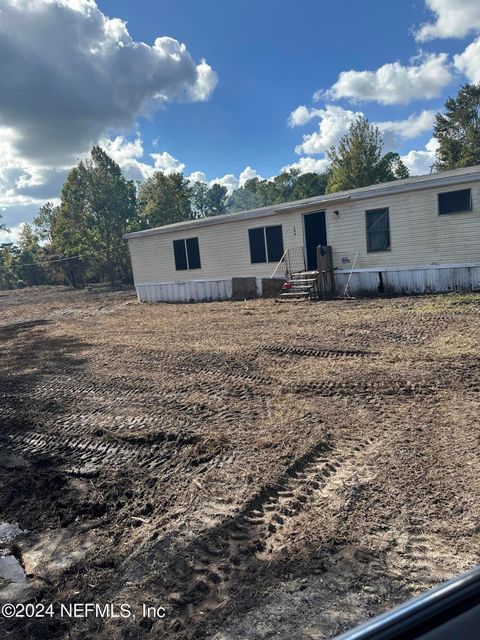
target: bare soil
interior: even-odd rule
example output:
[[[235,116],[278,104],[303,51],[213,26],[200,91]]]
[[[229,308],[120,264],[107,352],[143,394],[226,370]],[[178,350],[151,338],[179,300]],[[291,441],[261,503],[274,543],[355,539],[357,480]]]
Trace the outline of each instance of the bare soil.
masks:
[[[479,563],[480,513],[479,411],[480,407],[480,294],[282,304],[267,300],[186,305],[140,305],[131,292],[101,293],[44,287],[0,294],[0,522],[17,523],[23,534],[0,543],[0,555],[17,557],[27,576],[26,583],[0,582],[1,602],[128,604],[131,617],[53,617],[0,620],[0,637],[13,639],[187,639],[328,638]],[[145,614],[141,603],[166,609],[165,619]]]

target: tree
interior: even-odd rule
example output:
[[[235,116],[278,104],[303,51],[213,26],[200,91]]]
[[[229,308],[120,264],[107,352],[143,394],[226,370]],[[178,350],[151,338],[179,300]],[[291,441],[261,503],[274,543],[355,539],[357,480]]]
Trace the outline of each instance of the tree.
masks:
[[[410,174],[408,169],[401,159],[400,155],[396,152],[387,152],[380,160],[377,167],[377,183],[385,182],[408,178]]]
[[[13,243],[9,242],[0,244],[0,279],[2,287],[9,289],[24,286],[18,273],[17,264],[19,250]]]
[[[266,204],[271,204],[291,201],[295,198],[294,194],[296,185],[300,175],[300,170],[296,169],[290,169],[292,170],[282,172],[271,181],[265,181],[267,200]]]
[[[20,233],[18,246],[20,251],[18,259],[18,267],[19,275],[24,283],[29,286],[42,284],[45,280],[45,275],[43,266],[41,265],[42,251],[39,241],[39,237],[35,234],[31,225],[25,222]]]
[[[359,116],[351,126],[348,133],[341,138],[337,150],[333,146],[328,153],[331,165],[327,188],[328,193],[357,188],[388,181],[408,177],[408,170],[398,154],[391,152],[382,157],[383,141],[379,129],[362,116]]]
[[[191,204],[193,212],[196,218],[202,218],[208,215],[208,200],[207,195],[209,190],[208,186],[205,182],[197,181],[191,186]]]
[[[297,176],[292,192],[292,199],[295,200],[303,199],[325,194],[328,180],[328,172],[320,173],[308,172]]]
[[[32,220],[39,238],[50,243],[52,242],[52,229],[54,225],[55,218],[60,214],[60,207],[50,202],[46,202],[39,210],[36,217]]]
[[[227,210],[230,212],[235,212],[245,210],[254,209],[263,206],[259,196],[253,191],[249,189],[245,185],[234,190],[227,200]]]
[[[208,216],[223,214],[226,210],[227,200],[227,188],[215,182],[210,188],[205,182],[196,181],[191,188],[191,207],[195,218],[202,218]]]
[[[247,181],[244,185],[233,192],[228,201],[228,211],[238,211],[244,209],[251,209],[321,195],[325,193],[328,176],[327,172],[320,174],[311,172],[302,174],[297,168],[282,172],[274,178],[269,180],[262,180],[258,178],[253,178]]]
[[[206,194],[207,208],[207,215],[219,215],[225,213],[226,209],[227,199],[227,188],[215,182],[208,190]]]
[[[134,183],[124,178],[118,165],[99,146],[94,146],[90,157],[71,170],[62,189],[60,210],[52,217],[51,237],[54,248],[63,255],[70,258],[65,267],[72,285],[77,286],[81,273],[81,266],[77,261],[77,256],[86,254],[95,260],[101,275],[114,285],[118,277],[124,277],[128,262],[128,255],[123,236],[134,218],[136,209],[136,192]]]
[[[140,186],[138,197],[138,222],[141,228],[149,228],[161,226],[195,218],[195,213],[192,207],[192,188],[188,180],[180,173],[174,173],[167,175],[159,170],[152,175]]]
[[[459,91],[456,98],[449,98],[445,104],[445,114],[436,114],[436,122],[434,128],[434,136],[439,144],[436,154],[436,162],[434,166],[437,171],[443,171],[458,168],[472,166],[480,164],[480,85],[465,84]]]

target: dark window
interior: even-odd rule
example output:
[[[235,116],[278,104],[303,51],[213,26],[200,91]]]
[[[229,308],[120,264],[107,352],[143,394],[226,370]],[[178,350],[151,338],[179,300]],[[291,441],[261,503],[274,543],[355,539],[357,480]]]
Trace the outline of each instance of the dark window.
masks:
[[[268,262],[276,262],[280,261],[284,252],[283,245],[282,225],[278,225],[276,226],[265,227]]]
[[[176,270],[184,270],[188,269],[188,266],[186,253],[185,240],[174,240],[173,245],[175,261]]]
[[[265,242],[264,229],[263,227],[249,230],[249,238],[251,258],[251,263],[262,263],[266,262],[266,251]]]
[[[377,252],[390,250],[390,239],[389,216],[389,212],[388,208],[366,211],[367,252]]]
[[[275,225],[277,226],[262,227],[248,230],[249,238],[251,258],[251,263],[277,262],[281,259],[284,252],[283,246],[282,225]]]
[[[190,238],[186,240],[186,244],[188,260],[188,269],[197,269],[201,268],[200,256],[198,238],[196,237],[194,238]]]
[[[462,189],[438,194],[438,210],[441,215],[468,211],[472,211],[471,189]]]
[[[201,268],[199,248],[198,238],[190,238],[185,240],[174,240],[173,243],[174,254],[176,270],[198,269]]]

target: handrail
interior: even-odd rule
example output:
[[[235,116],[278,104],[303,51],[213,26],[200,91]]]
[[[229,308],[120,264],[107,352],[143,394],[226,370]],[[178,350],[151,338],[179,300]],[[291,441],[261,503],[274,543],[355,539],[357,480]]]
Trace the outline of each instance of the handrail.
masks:
[[[271,279],[273,279],[276,273],[287,254],[288,253],[288,249],[286,249],[283,254],[274,271],[271,276]]]

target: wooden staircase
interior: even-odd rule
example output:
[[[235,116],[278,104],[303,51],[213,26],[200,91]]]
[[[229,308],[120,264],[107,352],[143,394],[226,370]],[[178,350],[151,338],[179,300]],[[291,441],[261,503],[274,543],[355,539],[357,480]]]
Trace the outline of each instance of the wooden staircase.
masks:
[[[318,279],[319,271],[299,271],[301,272],[292,273],[285,283],[284,283],[276,301],[280,302],[310,300],[319,300]]]

